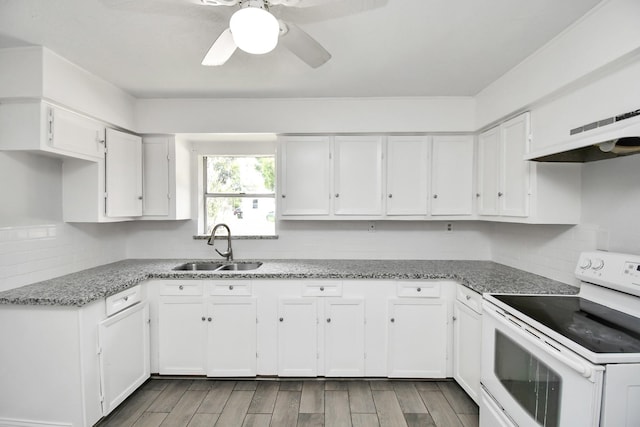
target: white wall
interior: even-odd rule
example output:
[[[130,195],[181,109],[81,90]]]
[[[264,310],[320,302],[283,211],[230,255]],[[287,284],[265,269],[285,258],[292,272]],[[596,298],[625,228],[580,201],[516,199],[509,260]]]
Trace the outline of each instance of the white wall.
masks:
[[[123,259],[126,253],[126,230],[122,224],[67,224],[62,222],[61,187],[61,160],[29,153],[11,152],[0,152],[0,246],[0,291],[51,278],[88,268]]]

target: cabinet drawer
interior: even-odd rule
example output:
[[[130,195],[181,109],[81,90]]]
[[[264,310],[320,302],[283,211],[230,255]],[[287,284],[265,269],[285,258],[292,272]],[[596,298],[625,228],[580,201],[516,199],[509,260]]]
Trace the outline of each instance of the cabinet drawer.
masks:
[[[252,290],[250,281],[239,281],[236,280],[232,281],[217,281],[212,283],[210,289],[210,295],[219,296],[231,295],[240,296],[250,296]]]
[[[472,310],[482,315],[482,295],[462,285],[458,285],[457,288],[456,299],[463,304],[468,307]]]
[[[179,281],[174,282],[169,282],[161,284],[160,296],[196,296],[203,295],[203,284],[199,282]]]
[[[439,298],[441,294],[441,283],[427,282],[405,281],[407,282],[397,282],[397,297],[414,297],[435,298]]]
[[[142,286],[138,285],[131,288],[125,290],[113,295],[106,298],[106,313],[108,317],[116,313],[141,301],[141,287]]]
[[[319,282],[313,281],[309,282],[303,282],[302,296],[310,297],[321,296],[326,296],[333,297],[342,295],[342,282],[329,282],[321,281]]]

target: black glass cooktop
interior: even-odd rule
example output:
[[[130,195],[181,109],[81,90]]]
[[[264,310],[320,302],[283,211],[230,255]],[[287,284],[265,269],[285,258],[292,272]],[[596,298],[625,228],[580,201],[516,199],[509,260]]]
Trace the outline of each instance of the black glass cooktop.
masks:
[[[491,295],[497,299],[594,353],[640,353],[640,319],[587,300],[574,296]]]

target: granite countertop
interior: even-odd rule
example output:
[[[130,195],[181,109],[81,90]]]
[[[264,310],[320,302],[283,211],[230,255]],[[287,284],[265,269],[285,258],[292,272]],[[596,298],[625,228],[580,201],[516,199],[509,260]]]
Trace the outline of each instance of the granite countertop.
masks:
[[[206,271],[173,271],[174,266],[195,260],[177,259],[132,259],[117,262],[6,291],[0,293],[0,304],[72,306],[82,306],[94,301],[114,294],[148,279],[365,279],[429,279],[454,280],[479,293],[577,294],[579,288],[520,270],[489,261],[439,260],[261,260],[264,264],[255,270],[218,272]]]

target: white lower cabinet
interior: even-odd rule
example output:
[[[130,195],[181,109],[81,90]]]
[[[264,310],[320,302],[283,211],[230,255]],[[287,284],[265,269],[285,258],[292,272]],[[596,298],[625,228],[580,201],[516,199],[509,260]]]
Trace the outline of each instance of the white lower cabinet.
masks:
[[[277,332],[278,364],[277,372],[279,376],[308,377],[317,376],[318,353],[317,342],[317,331],[318,325],[317,302],[315,298],[293,298],[289,299],[281,299],[278,304],[278,328]]]
[[[160,293],[158,315],[158,370],[160,374],[177,375],[204,375],[217,377],[256,376],[256,299],[249,296],[230,296],[208,297],[217,290],[214,284],[195,281],[184,281],[180,284],[171,282],[162,285],[163,289]],[[245,287],[236,287],[244,292]],[[205,293],[206,288],[211,290]]]
[[[448,312],[446,302],[439,299],[427,299],[409,298],[407,299],[394,299],[389,301],[388,352],[388,376],[402,378],[443,378],[447,376],[447,328]]]
[[[453,377],[475,402],[479,404],[480,394],[480,373],[481,365],[480,361],[481,347],[482,311],[481,306],[482,296],[461,285],[458,285],[456,300],[454,304],[453,361]]]
[[[213,377],[243,377],[256,375],[256,299],[249,297],[218,297],[209,299],[207,319],[211,318],[208,328],[207,375]]]
[[[363,299],[339,298],[332,298],[324,301],[324,320],[322,329],[324,333],[324,374],[328,377],[361,377],[365,375],[365,304]]]

